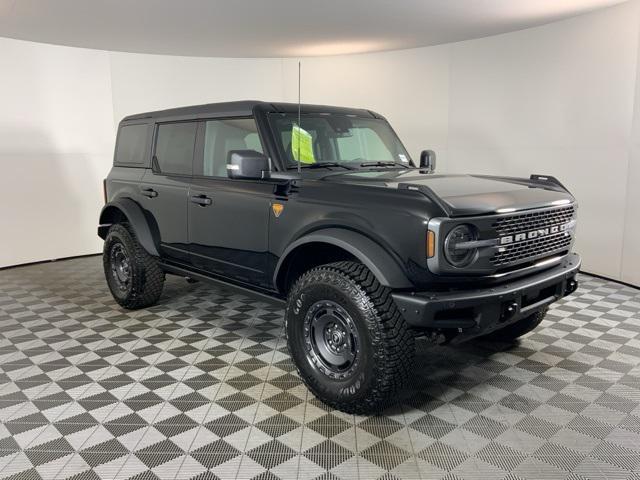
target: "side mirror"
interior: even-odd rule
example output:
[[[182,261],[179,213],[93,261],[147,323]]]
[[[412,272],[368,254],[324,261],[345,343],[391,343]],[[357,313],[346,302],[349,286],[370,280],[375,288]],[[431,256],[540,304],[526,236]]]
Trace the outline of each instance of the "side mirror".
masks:
[[[227,167],[227,171],[228,177],[235,179],[266,179],[270,177],[270,163],[268,157],[261,153],[254,150],[233,150],[228,152]]]
[[[434,173],[436,166],[436,153],[432,150],[423,150],[420,155],[420,168],[428,171],[428,173]]]

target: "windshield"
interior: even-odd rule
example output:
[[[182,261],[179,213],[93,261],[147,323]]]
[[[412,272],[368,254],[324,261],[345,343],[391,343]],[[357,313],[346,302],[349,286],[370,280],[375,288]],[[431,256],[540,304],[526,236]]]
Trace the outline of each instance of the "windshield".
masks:
[[[341,114],[302,114],[299,127],[297,114],[286,113],[272,113],[269,118],[277,140],[289,167],[297,166],[298,159],[303,167],[326,164],[348,168],[385,167],[406,168],[411,166],[410,157],[389,125],[385,120]]]

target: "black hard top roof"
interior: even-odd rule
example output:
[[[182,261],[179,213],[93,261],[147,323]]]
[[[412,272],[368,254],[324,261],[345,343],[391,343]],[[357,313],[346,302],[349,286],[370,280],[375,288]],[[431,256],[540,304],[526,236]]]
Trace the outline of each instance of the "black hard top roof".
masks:
[[[218,117],[251,116],[256,108],[265,111],[292,113],[298,113],[298,103],[267,102],[252,100],[244,101],[238,101],[188,106],[131,115],[125,117],[122,121],[149,119],[158,119],[167,120],[172,118],[207,117],[205,116]],[[360,109],[320,105],[302,104],[301,109],[302,113],[336,113],[360,116],[382,118],[377,113],[364,109]]]

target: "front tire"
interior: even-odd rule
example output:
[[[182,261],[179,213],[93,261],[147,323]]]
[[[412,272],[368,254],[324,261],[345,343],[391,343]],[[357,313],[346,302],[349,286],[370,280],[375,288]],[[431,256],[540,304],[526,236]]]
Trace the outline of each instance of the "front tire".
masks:
[[[159,266],[156,258],[148,254],[139,243],[132,229],[126,224],[115,224],[110,227],[104,244],[103,257],[103,266],[109,288],[116,302],[125,308],[130,309],[144,308],[156,304],[162,292],[165,276]]]
[[[289,294],[285,317],[288,348],[302,379],[314,395],[330,406],[348,413],[371,413],[379,411],[391,403],[396,392],[405,384],[412,367],[415,349],[414,335],[397,308],[387,288],[380,285],[374,275],[362,264],[345,261],[321,266],[308,271],[299,278]]]

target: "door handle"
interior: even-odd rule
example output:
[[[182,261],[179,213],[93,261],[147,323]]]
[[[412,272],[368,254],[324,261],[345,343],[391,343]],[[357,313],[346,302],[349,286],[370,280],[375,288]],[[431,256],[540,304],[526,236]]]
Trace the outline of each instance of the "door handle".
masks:
[[[143,195],[149,198],[154,198],[158,196],[158,192],[154,190],[151,188],[146,188],[141,191],[142,195]]]
[[[190,197],[191,202],[194,203],[198,204],[202,206],[207,206],[212,204],[213,203],[211,198],[204,195],[196,195]]]

